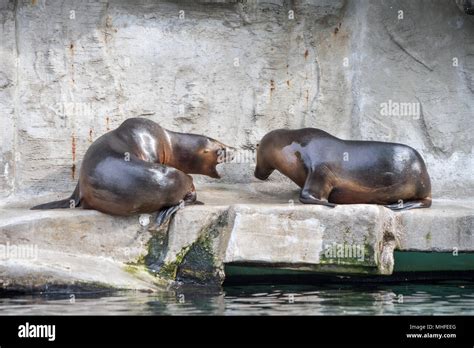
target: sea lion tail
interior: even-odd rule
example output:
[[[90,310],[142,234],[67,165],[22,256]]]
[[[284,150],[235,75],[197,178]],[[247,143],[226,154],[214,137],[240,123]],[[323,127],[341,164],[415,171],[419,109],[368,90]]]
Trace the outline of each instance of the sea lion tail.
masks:
[[[29,209],[32,210],[52,209],[65,208],[74,208],[80,206],[79,185],[79,183],[77,183],[76,187],[73,193],[69,198],[61,200],[46,203],[35,206]]]

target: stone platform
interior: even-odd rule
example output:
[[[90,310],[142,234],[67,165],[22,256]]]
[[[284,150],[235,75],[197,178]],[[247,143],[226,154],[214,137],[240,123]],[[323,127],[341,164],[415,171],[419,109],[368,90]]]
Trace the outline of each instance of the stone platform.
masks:
[[[152,291],[181,283],[198,283],[218,287],[224,280],[226,266],[251,267],[280,271],[333,274],[348,274],[354,277],[372,275],[381,277],[392,274],[394,269],[394,252],[438,253],[453,258],[474,253],[474,205],[472,201],[451,201],[434,199],[432,208],[398,212],[374,205],[340,205],[334,208],[299,204],[297,190],[289,190],[273,184],[249,185],[202,185],[197,187],[199,199],[206,204],[186,207],[178,212],[170,222],[158,229],[151,229],[145,215],[139,223],[139,217],[123,218],[81,209],[30,211],[28,207],[41,202],[65,197],[61,195],[10,200],[1,207],[0,232],[0,287],[5,290],[44,291],[58,288],[71,290],[95,288],[129,289]],[[474,263],[462,265],[463,270],[474,270]],[[438,269],[436,264],[430,264],[430,271]],[[439,270],[446,270],[446,265],[439,264]]]

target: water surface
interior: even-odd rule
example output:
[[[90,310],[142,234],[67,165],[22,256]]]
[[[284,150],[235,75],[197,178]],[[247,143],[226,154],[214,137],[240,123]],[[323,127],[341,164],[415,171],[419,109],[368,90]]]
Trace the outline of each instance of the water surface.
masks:
[[[279,285],[228,286],[221,290],[211,290],[200,287],[186,287],[176,291],[166,291],[153,294],[129,291],[112,293],[94,292],[75,294],[61,293],[0,297],[0,315],[7,315],[474,315],[474,282],[444,282],[429,284],[424,283],[382,284]]]

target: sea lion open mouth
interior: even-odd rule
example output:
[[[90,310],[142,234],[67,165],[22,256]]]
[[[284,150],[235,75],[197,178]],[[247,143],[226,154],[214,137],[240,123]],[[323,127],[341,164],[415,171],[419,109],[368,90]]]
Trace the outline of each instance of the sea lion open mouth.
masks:
[[[209,175],[210,177],[220,179],[221,177],[217,170],[216,166],[212,166],[214,167],[210,168],[209,173],[210,171]]]

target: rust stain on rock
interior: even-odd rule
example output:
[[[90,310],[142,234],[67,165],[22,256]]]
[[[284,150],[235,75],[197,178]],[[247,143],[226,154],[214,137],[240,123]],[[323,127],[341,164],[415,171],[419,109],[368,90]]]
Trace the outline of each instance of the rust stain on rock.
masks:
[[[89,136],[88,140],[91,144],[93,140],[93,131],[91,127],[89,131]]]
[[[270,94],[272,94],[275,89],[275,84],[274,80],[270,80]]]
[[[110,129],[110,124],[109,126],[110,121],[108,115],[106,118],[106,130],[109,131]]]
[[[76,157],[76,141],[74,133],[71,137],[72,149],[72,160],[75,161]]]
[[[307,48],[304,54],[304,57],[306,60],[309,54],[309,50],[308,52]]]

